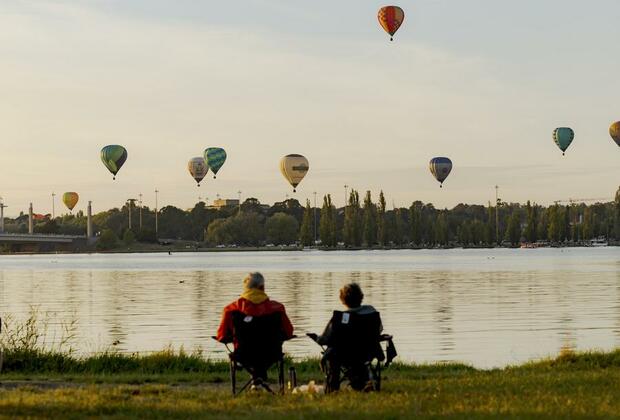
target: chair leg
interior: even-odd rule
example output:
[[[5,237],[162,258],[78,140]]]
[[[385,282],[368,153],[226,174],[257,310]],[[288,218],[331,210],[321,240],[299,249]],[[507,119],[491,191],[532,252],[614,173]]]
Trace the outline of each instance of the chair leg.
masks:
[[[232,359],[230,362],[230,373],[231,381],[232,393],[234,397],[236,394],[236,364]]]
[[[381,391],[382,379],[382,367],[381,362],[378,362],[376,370],[376,391]]]
[[[284,368],[284,361],[282,358],[278,363],[278,370],[279,368],[278,374],[278,378],[280,390],[280,394],[284,394],[285,389]]]

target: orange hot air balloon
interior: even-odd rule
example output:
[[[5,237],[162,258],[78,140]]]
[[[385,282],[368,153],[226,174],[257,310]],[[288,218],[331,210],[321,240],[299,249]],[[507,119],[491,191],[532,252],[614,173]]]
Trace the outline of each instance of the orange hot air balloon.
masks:
[[[404,11],[400,7],[396,6],[385,6],[380,9],[378,13],[378,19],[380,24],[383,28],[390,36],[390,41],[393,41],[393,36],[398,30],[402,24],[404,19]]]
[[[609,131],[610,135],[614,141],[619,147],[620,145],[620,121],[616,122],[611,125]]]

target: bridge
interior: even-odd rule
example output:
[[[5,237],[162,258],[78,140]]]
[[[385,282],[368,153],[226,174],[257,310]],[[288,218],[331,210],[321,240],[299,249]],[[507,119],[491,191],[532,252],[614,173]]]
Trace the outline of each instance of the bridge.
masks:
[[[60,235],[46,234],[22,234],[0,233],[0,251],[9,252],[42,252],[65,251],[74,251],[86,249],[89,242],[86,236]]]

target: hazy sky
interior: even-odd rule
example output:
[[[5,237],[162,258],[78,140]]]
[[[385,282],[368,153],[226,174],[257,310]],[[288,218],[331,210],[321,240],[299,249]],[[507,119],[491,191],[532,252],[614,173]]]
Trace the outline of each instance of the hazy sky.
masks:
[[[393,44],[377,23],[376,13],[382,2],[362,0],[254,0],[232,1],[159,0],[13,1],[0,2],[0,193],[13,215],[33,201],[37,212],[51,212],[51,192],[78,191],[84,201],[92,199],[96,211],[119,205],[143,192],[146,205],[153,205],[155,188],[160,189],[160,203],[189,208],[201,197],[253,196],[269,204],[293,193],[277,169],[281,155],[300,152],[310,160],[311,169],[295,196],[302,202],[314,192],[334,194],[337,205],[342,205],[345,184],[377,194],[383,188],[389,203],[404,206],[417,199],[449,207],[461,202],[484,203],[494,198],[494,185],[499,183],[504,200],[548,203],[556,199],[612,197],[620,182],[620,150],[608,136],[609,123],[620,119],[620,56],[618,52],[620,3],[616,0],[519,0],[424,0],[399,2],[407,16]],[[230,157],[216,180],[209,179],[198,189],[185,168],[189,158],[200,155],[207,146],[224,146]],[[124,144],[130,154],[116,182],[99,161],[99,150],[106,144]],[[442,190],[426,167],[433,156],[449,156],[455,167]],[[565,158],[550,139],[553,128],[566,125],[573,127],[577,136]]]

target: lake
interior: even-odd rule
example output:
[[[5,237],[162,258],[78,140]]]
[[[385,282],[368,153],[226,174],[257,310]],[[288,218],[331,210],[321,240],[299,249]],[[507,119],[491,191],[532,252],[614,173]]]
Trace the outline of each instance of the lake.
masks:
[[[620,348],[620,248],[602,248],[357,251],[243,252],[152,254],[61,255],[0,256],[0,317],[9,314],[24,319],[33,306],[50,317],[50,338],[61,321],[77,320],[77,346],[83,354],[110,348],[125,352],[145,352],[159,350],[169,345],[188,349],[200,348],[211,358],[225,357],[224,347],[210,338],[216,332],[223,306],[237,297],[242,287],[242,279],[248,271],[262,271],[266,278],[268,295],[285,304],[298,335],[321,331],[335,309],[339,309],[338,290],[345,282],[358,281],[366,294],[365,302],[373,305],[381,312],[386,332],[393,334],[401,360],[418,362],[461,361],[485,368],[508,365],[557,354],[563,349],[590,350]],[[304,337],[285,344],[286,351],[295,357],[317,356],[320,348]]]

